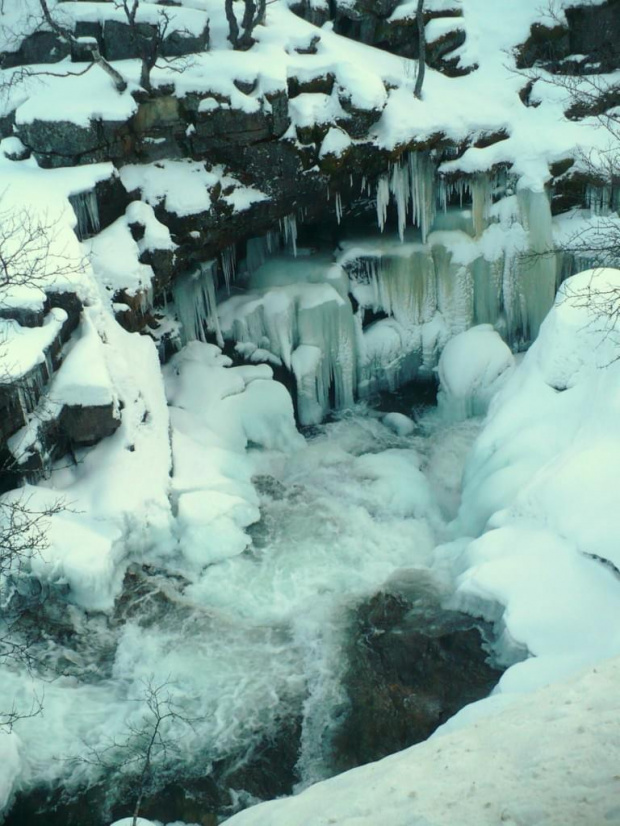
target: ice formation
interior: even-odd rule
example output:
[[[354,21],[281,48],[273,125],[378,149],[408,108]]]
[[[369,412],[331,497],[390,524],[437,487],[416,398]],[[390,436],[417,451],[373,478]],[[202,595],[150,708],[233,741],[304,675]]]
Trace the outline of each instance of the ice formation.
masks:
[[[218,345],[223,346],[223,340],[220,330],[216,306],[216,286],[215,277],[216,263],[212,261],[199,265],[197,269],[179,277],[175,280],[173,290],[176,311],[181,326],[182,340],[186,342],[196,340],[205,342],[209,330],[215,337]]]
[[[99,232],[101,227],[100,224],[99,209],[96,194],[94,190],[89,190],[69,196],[69,200],[76,215],[77,223],[76,231],[79,239],[83,240]]]
[[[242,275],[236,286],[247,291],[217,303],[216,266],[209,264],[175,282],[175,299],[185,341],[213,336],[221,347],[224,340],[233,340],[240,355],[255,363],[260,360],[283,366],[295,377],[299,420],[306,425],[320,421],[330,407],[342,408],[381,389],[392,390],[414,378],[430,379],[446,342],[474,325],[491,324],[512,349],[522,349],[533,340],[553,300],[560,274],[554,243],[549,193],[522,188],[505,170],[450,179],[438,174],[430,152],[411,152],[378,180],[376,204],[380,231],[385,228],[391,201],[397,208],[398,239],[385,232],[376,238],[342,240],[335,267],[306,252],[294,261],[277,256],[286,247],[297,257],[297,215],[282,218],[279,232],[248,241],[245,260],[237,264],[233,247],[222,252],[221,268],[228,293],[237,269]],[[341,193],[334,193],[336,217],[342,219]],[[419,233],[406,227],[408,220],[419,228]]]
[[[471,417],[485,414],[492,398],[499,390],[510,374],[514,366],[514,357],[509,348],[493,328],[489,325],[480,325],[471,328],[449,340],[439,359],[438,372],[440,383],[438,398],[439,410],[448,421],[460,421]]]

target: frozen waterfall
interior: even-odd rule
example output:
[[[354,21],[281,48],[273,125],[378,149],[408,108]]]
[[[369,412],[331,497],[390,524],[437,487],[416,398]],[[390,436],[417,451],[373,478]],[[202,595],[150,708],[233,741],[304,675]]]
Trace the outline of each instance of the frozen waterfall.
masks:
[[[303,425],[320,423],[330,409],[343,409],[378,391],[393,390],[410,380],[432,378],[445,344],[474,325],[491,324],[514,351],[525,348],[536,336],[541,323],[550,307],[561,275],[555,251],[549,193],[522,188],[505,169],[455,178],[439,174],[431,152],[416,152],[395,163],[375,182],[378,232],[361,234],[348,228],[340,192],[334,200],[341,239],[338,251],[327,254],[300,247],[298,217],[293,214],[282,220],[278,231],[248,242],[245,255],[237,263],[234,249],[225,250],[220,267],[228,293],[234,276],[236,291],[216,302],[216,268],[212,263],[178,281],[174,295],[185,341],[212,335],[220,346],[225,339],[233,343],[242,359],[284,367],[296,382],[298,416]],[[393,214],[396,233],[386,231]],[[368,182],[362,181],[362,192],[370,193]]]

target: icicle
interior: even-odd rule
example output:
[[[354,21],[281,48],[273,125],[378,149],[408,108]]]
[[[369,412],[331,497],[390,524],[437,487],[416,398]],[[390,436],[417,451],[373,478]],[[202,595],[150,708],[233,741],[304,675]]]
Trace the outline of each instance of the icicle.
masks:
[[[409,171],[412,211],[412,223],[420,228],[423,244],[426,241],[436,214],[437,197],[435,189],[435,181],[436,171],[435,166],[428,152],[411,152],[409,156]]]
[[[235,276],[236,270],[236,245],[232,244],[221,251],[220,256],[221,266],[227,291],[230,294],[230,285]]]
[[[336,216],[338,225],[340,225],[342,217],[342,204],[341,195],[338,191],[335,196],[335,202]]]
[[[295,214],[290,214],[281,219],[280,224],[281,231],[284,237],[285,243],[291,245],[294,257],[297,257],[297,223]]]
[[[48,380],[52,377],[54,370],[52,358],[50,349],[46,349],[43,353],[45,362],[46,379]]]
[[[389,181],[387,175],[384,175],[379,178],[377,185],[376,200],[377,218],[380,231],[383,232],[387,218],[387,211],[390,199],[390,192]]]
[[[536,337],[541,323],[552,305],[557,287],[557,258],[554,250],[551,209],[548,195],[545,191],[536,192],[526,189],[518,190],[518,200],[524,228],[528,231],[529,241],[529,248],[525,256],[520,257],[518,263],[518,273],[522,312],[522,328],[525,339],[530,342]]]
[[[153,307],[154,299],[154,289],[152,284],[149,284],[148,286],[138,292],[138,304],[139,310],[142,315],[146,315]]]
[[[613,208],[614,202],[618,198],[614,198],[614,191],[612,187],[608,185],[600,186],[594,186],[589,183],[586,187],[585,199],[586,205],[592,212],[596,216],[607,216]]]
[[[398,221],[398,229],[400,240],[404,241],[404,233],[407,221],[407,210],[410,197],[409,174],[409,166],[398,163],[393,166],[390,188],[396,202]]]
[[[184,342],[195,340],[206,341],[206,331],[208,330],[215,334],[218,346],[223,347],[224,343],[217,314],[217,307],[214,276],[215,262],[211,261],[201,264],[198,269],[175,280],[173,287],[173,292],[177,315],[182,328],[182,337]]]
[[[488,174],[482,173],[475,176],[471,184],[472,202],[472,214],[474,234],[476,238],[481,236],[488,224],[489,213],[492,202],[492,184]]]
[[[98,204],[95,192],[93,189],[78,193],[69,196],[69,201],[75,213],[77,221],[76,233],[79,240],[83,240],[96,234],[100,229],[100,221]]]

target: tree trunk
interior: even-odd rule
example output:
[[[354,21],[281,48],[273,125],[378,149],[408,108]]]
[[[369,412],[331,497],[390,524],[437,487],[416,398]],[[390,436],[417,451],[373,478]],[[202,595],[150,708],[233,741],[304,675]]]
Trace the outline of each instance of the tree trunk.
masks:
[[[416,16],[417,21],[419,45],[418,66],[418,70],[414,93],[416,99],[421,99],[425,73],[426,48],[425,29],[423,16],[424,8],[424,0],[418,0]]]
[[[229,28],[229,34],[228,39],[236,50],[239,40],[239,28],[233,6],[233,0],[225,0],[225,12]]]

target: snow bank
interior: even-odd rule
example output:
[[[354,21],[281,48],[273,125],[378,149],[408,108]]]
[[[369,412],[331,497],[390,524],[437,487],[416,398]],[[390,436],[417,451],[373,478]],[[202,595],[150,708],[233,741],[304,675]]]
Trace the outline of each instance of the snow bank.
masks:
[[[317,785],[292,798],[266,803],[242,812],[226,822],[232,826],[318,826],[323,823],[344,826],[374,826],[381,821],[396,826],[496,826],[500,822],[518,826],[617,823],[620,819],[617,764],[620,759],[620,742],[618,735],[620,660],[615,659],[590,669],[568,685],[553,685],[530,696],[491,719],[483,720],[460,732],[435,738],[378,762],[354,770]]]
[[[555,306],[542,326],[539,337],[493,401],[485,426],[467,462],[460,513],[453,527],[456,536],[483,536],[460,548],[439,549],[439,565],[449,564],[457,576],[456,606],[493,620],[501,617],[505,628],[499,654],[514,655],[515,649],[529,651],[535,657],[511,667],[500,682],[500,691],[522,691],[572,672],[583,665],[620,652],[620,632],[616,620],[620,607],[618,534],[620,529],[617,495],[620,461],[620,350],[608,297],[620,294],[620,270],[599,270],[584,272],[568,280],[559,291]]]

